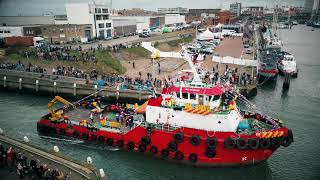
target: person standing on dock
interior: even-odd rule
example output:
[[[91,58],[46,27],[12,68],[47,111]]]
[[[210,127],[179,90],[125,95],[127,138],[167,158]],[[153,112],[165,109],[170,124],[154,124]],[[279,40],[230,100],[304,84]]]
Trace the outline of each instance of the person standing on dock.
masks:
[[[133,69],[135,69],[135,62],[131,63],[133,64]]]

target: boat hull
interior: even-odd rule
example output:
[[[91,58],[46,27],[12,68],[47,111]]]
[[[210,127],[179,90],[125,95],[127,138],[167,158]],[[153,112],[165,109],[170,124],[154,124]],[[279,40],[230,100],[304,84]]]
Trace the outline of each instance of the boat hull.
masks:
[[[235,147],[230,149],[225,146],[225,141],[227,138],[248,140],[254,138],[262,142],[262,138],[256,136],[256,134],[243,136],[238,135],[232,132],[209,132],[201,130],[186,128],[181,128],[173,130],[169,130],[164,127],[162,129],[154,128],[151,130],[145,127],[141,126],[136,127],[126,133],[122,133],[102,130],[92,129],[78,125],[70,124],[66,122],[54,123],[48,120],[43,119],[37,122],[38,131],[42,132],[82,139],[88,142],[98,143],[108,146],[118,147],[130,151],[138,152],[151,155],[176,162],[190,164],[196,166],[229,166],[252,165],[267,160],[280,145],[275,146],[271,145],[268,147],[259,147],[253,150],[247,144],[246,148],[239,148],[235,143]],[[217,144],[213,147],[208,147],[207,140],[209,138],[214,138],[217,140]],[[178,133],[183,134],[183,138],[182,142],[177,142],[174,135]],[[288,128],[283,127],[276,129],[283,132],[283,137],[288,135]],[[196,145],[192,144],[191,140],[193,136],[198,136],[200,142]],[[214,155],[209,157],[207,154],[208,149],[214,149]],[[176,149],[172,149],[169,145],[171,142],[175,142],[177,146]],[[150,137],[150,143],[146,145],[143,139],[145,137]],[[196,161],[192,158],[194,154],[197,156]],[[157,151],[155,154],[153,146],[156,147]],[[276,137],[280,139],[282,137]],[[132,149],[132,143],[134,147]],[[181,153],[183,156],[181,159]]]

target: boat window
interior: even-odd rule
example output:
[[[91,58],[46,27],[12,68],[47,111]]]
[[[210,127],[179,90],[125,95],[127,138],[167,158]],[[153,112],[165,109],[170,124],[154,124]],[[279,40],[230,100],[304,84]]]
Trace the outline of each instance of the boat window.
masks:
[[[176,92],[176,95],[179,99],[180,97],[180,92]]]
[[[182,93],[182,98],[187,99],[188,99],[188,93]]]
[[[212,97],[211,101],[215,101],[219,99],[220,97],[220,95],[215,95],[217,96],[212,96]]]
[[[190,99],[196,99],[196,98],[195,94],[190,94]]]

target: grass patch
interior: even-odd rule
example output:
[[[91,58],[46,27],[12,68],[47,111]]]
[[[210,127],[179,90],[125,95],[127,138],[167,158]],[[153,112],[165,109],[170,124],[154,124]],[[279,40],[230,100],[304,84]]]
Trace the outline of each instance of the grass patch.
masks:
[[[136,55],[136,56],[144,58],[149,58],[151,54],[149,51],[142,47],[134,47],[132,48],[126,48],[121,50],[121,51],[126,52],[130,54]]]
[[[186,38],[181,38],[176,40],[168,41],[167,44],[173,47],[178,46],[180,45],[178,44],[185,43],[189,43],[193,41],[193,38],[191,37],[184,37]]]
[[[90,72],[94,69],[98,71],[99,72],[107,74],[122,74],[126,72],[126,68],[121,65],[120,61],[114,58],[109,51],[96,51],[95,54],[97,62],[98,63],[88,62],[83,62],[82,60],[76,61],[58,60],[52,61],[54,60],[45,60],[33,57],[25,58],[27,57],[22,56],[17,53],[12,53],[8,54],[3,58],[2,62],[15,63],[13,64],[18,63],[19,59],[23,64],[27,65],[29,62],[34,65],[47,68],[55,68],[58,66],[71,66],[77,69],[80,69],[86,72]],[[70,55],[75,55],[79,57],[80,57],[80,52],[76,51],[72,51],[71,50]]]

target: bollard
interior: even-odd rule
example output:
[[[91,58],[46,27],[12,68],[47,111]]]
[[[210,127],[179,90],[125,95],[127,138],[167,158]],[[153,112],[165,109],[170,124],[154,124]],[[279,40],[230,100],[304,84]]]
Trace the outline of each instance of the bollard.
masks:
[[[119,99],[120,91],[119,93],[120,88],[121,87],[117,86],[117,90],[116,97],[117,101]]]
[[[88,164],[92,164],[93,162],[91,157],[89,155],[87,158],[87,162]]]
[[[58,153],[59,151],[59,150],[58,146],[54,146],[53,148],[54,152]]]
[[[5,75],[3,78],[4,83],[3,81],[3,87],[4,87],[8,86],[6,84],[7,77]]]
[[[100,176],[103,178],[105,177],[105,174],[103,169],[101,169],[103,168],[99,169]]]
[[[73,85],[73,96],[76,96],[76,90],[77,84],[75,82]]]
[[[19,78],[19,90],[23,89],[22,88],[22,78]]]
[[[26,136],[25,135],[23,139],[24,141],[24,142],[28,143],[29,142],[29,138]]]
[[[39,90],[39,80],[36,80],[35,84],[36,82],[35,87],[36,92],[40,91]]]
[[[97,85],[94,85],[94,97],[97,97],[97,89],[98,89]]]
[[[54,86],[53,89],[53,93],[56,94],[57,89],[56,85],[57,87],[57,83],[55,81],[53,85]]]
[[[4,133],[4,132],[0,127],[0,135],[3,135]]]

